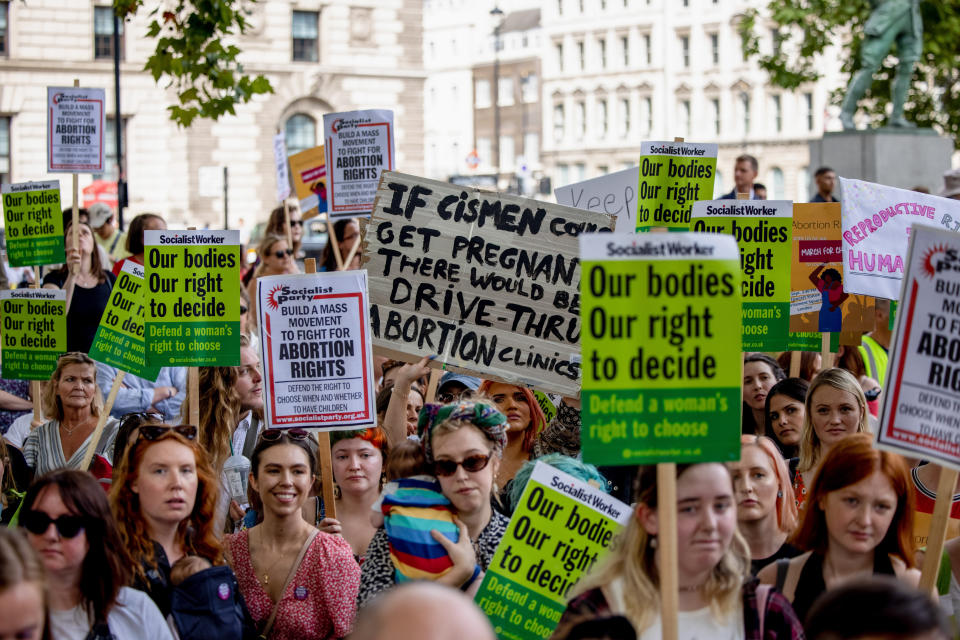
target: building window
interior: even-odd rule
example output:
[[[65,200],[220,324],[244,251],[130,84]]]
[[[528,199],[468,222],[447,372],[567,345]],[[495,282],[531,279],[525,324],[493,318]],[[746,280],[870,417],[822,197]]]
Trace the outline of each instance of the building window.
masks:
[[[558,179],[561,186],[569,184],[570,177],[569,174],[569,166],[565,164],[559,164],[557,168],[558,168]]]
[[[645,97],[642,101],[642,111],[641,118],[644,124],[644,129],[642,133],[644,135],[648,135],[652,132],[653,126],[652,97]]]
[[[581,14],[585,13],[585,11],[584,0],[578,0],[579,6],[579,10]]]
[[[597,175],[599,176],[603,176],[609,173],[609,167],[605,165],[598,165],[597,170]]]
[[[586,167],[585,163],[577,163],[575,166],[575,177],[578,182],[586,179]]]
[[[477,80],[475,86],[475,108],[487,108],[491,106],[490,81],[485,79],[483,80]]]
[[[719,33],[711,33],[710,36],[712,62],[714,66],[718,66],[720,61],[719,37]]]
[[[630,64],[629,39],[627,35],[620,38],[621,44],[623,65],[625,68],[629,68]]]
[[[768,192],[768,199],[778,200],[785,198],[785,187],[783,171],[779,167],[774,167],[770,170],[768,182],[771,189]]]
[[[601,38],[598,42],[599,46],[600,65],[602,69],[605,69],[607,65],[607,59],[606,40]]]
[[[538,81],[538,77],[536,73],[530,73],[527,75],[522,77],[521,82],[521,98],[524,103],[531,103],[538,102],[539,96]]]
[[[600,0],[600,4],[601,10],[606,10],[607,6],[607,1],[605,0]]]
[[[92,177],[96,180],[116,181],[119,177],[116,150],[116,118],[108,115],[105,119],[104,137],[103,141],[104,149],[104,168],[105,170],[103,174],[96,174]],[[128,118],[122,118],[121,123],[121,145],[124,160],[127,154],[127,138]]]
[[[564,68],[564,52],[562,43],[556,43],[555,48],[556,52],[557,64],[557,68],[559,72],[563,72]]]
[[[476,148],[480,163],[487,166],[492,166],[493,162],[492,151],[492,146],[491,139],[486,137],[478,137],[477,140]]]
[[[686,35],[680,36],[680,40],[682,64],[683,68],[689,68],[690,64],[690,37]]]
[[[535,133],[525,133],[523,139],[523,153],[524,159],[528,167],[536,163],[539,158],[539,134]]]
[[[577,55],[579,70],[585,70],[585,45],[583,41],[577,41]]]
[[[307,11],[292,11],[292,27],[293,61],[318,62],[318,25],[319,13]]]
[[[650,34],[643,34],[643,43],[645,54],[645,61],[647,66],[652,66],[653,63],[652,58],[652,42]]]
[[[317,146],[316,129],[316,121],[309,115],[298,113],[290,117],[285,124],[285,142],[288,156]]]
[[[11,165],[10,158],[10,116],[0,116],[0,182],[5,183],[10,183],[10,169]]]
[[[578,101],[575,103],[574,122],[574,131],[577,139],[581,139],[585,136],[586,126],[586,118],[585,101]]]
[[[608,131],[608,104],[606,99],[598,101],[598,117],[600,136],[605,137]]]
[[[625,98],[620,99],[621,127],[621,134],[625,136],[629,135],[631,126],[630,111],[630,104],[629,99]]]
[[[771,39],[772,49],[773,55],[777,55],[780,53],[781,43],[781,37],[780,32],[778,28],[771,28]]]
[[[6,55],[9,53],[8,46],[8,12],[9,2],[0,2],[0,55]]]
[[[721,128],[721,120],[720,101],[717,97],[711,100],[712,117],[713,123],[714,135],[719,135]]]
[[[557,143],[563,140],[565,132],[565,124],[564,119],[565,115],[563,103],[554,105],[553,116],[554,139]]]
[[[112,7],[96,6],[94,10],[94,59],[114,59],[113,34],[114,11]],[[121,60],[123,58],[123,25],[121,20],[119,31]],[[4,33],[6,33],[6,8],[8,3],[4,3],[3,13]]]
[[[500,77],[498,80],[498,106],[512,106],[515,102],[513,77]]]
[[[772,95],[772,104],[774,132],[778,133],[782,132],[782,101],[780,95]]]
[[[558,15],[563,15],[563,0],[557,0],[557,11]]]
[[[750,98],[748,93],[744,92],[740,94],[740,98],[743,134],[748,135],[750,131],[750,121],[751,117],[750,108]]]
[[[691,134],[691,104],[690,100],[682,100],[680,104],[681,129],[688,138]]]
[[[505,171],[513,171],[515,167],[516,154],[515,149],[515,142],[513,136],[500,136],[499,141],[499,169]]]
[[[804,93],[804,101],[806,113],[806,123],[808,131],[813,131],[814,127],[813,97],[812,93]]]

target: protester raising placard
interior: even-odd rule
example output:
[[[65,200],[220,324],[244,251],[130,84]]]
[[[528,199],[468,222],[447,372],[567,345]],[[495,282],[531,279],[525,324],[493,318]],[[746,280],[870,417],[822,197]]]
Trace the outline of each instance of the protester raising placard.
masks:
[[[323,116],[330,189],[330,204],[328,214],[332,218],[362,216],[369,216],[372,212],[381,172],[395,169],[395,154],[393,114],[392,110],[360,110],[348,112],[328,114]]]
[[[679,233],[675,234],[609,235],[591,234],[580,237],[583,276],[581,286],[582,298],[583,424],[581,433],[583,460],[594,464],[613,465],[737,460],[740,452],[741,338],[737,329],[741,319],[740,266],[735,240],[727,235]]]
[[[786,349],[790,312],[790,268],[792,256],[792,201],[711,200],[698,202],[693,205],[691,230],[698,232],[732,234],[738,243],[742,276],[743,316],[742,325],[744,351],[781,351]]]
[[[274,428],[322,426],[333,430],[376,425],[375,395],[367,293],[367,272],[355,271],[261,277],[257,282],[259,323],[265,371],[266,419],[269,426]]]
[[[632,515],[630,507],[596,488],[546,464],[537,462],[474,599],[491,621],[498,638],[519,639],[549,638],[563,614],[571,587],[603,558],[613,541]]]
[[[639,167],[633,167],[618,172],[581,182],[556,188],[554,191],[558,204],[611,215],[616,217],[619,230],[627,232],[636,228],[636,193],[639,177]]]
[[[644,141],[641,146],[637,200],[636,227],[638,231],[645,231],[655,228],[684,231],[690,228],[692,206],[694,202],[712,198],[715,179],[718,145],[714,143],[706,144],[678,142]]]
[[[147,361],[148,366],[239,366],[240,360],[239,231],[145,231],[145,275],[147,284],[145,317]]]
[[[323,144],[316,147],[302,151],[289,157],[289,164],[297,197],[299,201],[303,219],[307,219],[326,212],[328,199],[326,159]]]
[[[939,225],[954,232],[960,229],[960,201],[953,200],[862,181],[841,178],[842,196],[842,246],[844,261],[845,290],[850,293],[856,293],[894,300],[898,300],[911,224]]]
[[[43,289],[0,290],[0,314],[2,318],[2,378],[10,379],[48,380],[56,367],[58,357],[66,351],[66,291]]]
[[[367,230],[372,326],[375,346],[407,355],[438,354],[436,361],[490,378],[572,396],[579,395],[580,362],[579,269],[577,234],[612,229],[612,217],[514,196],[458,187],[450,184],[387,172],[378,191],[376,208]]]
[[[147,366],[144,332],[144,316],[145,312],[144,293],[146,286],[144,278],[144,267],[128,260],[124,262],[113,288],[89,352],[90,358],[150,381],[155,381],[159,373],[160,366]]]
[[[63,220],[61,210],[59,181],[48,181],[0,185],[2,196],[8,261],[11,267],[57,264],[65,262],[65,250]]]
[[[47,171],[51,173],[63,172],[70,173],[104,173],[103,143],[104,139],[104,115],[105,89],[65,87],[47,87],[48,126]]]

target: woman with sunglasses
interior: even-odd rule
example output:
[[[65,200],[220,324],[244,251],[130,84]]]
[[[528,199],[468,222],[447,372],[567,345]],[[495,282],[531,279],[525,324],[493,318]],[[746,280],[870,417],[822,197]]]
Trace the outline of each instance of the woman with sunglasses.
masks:
[[[43,564],[19,530],[0,527],[0,639],[50,640],[48,601]]]
[[[492,504],[496,476],[507,437],[505,431],[507,418],[489,403],[471,401],[452,405],[427,404],[421,412],[420,423],[424,455],[438,480],[443,494],[456,510],[459,539],[455,544],[436,531],[430,533],[436,541],[443,545],[453,564],[453,568],[436,581],[470,592],[475,591],[506,529],[509,519],[493,509]],[[362,608],[379,593],[396,584],[395,568],[390,556],[389,542],[385,531],[381,526],[371,541],[362,570],[358,603]]]
[[[281,205],[272,209],[265,231],[265,235],[275,235],[288,238],[287,218],[289,217],[289,237],[292,242],[293,256],[298,267],[302,270],[303,260],[306,256],[302,249],[304,226],[298,200],[294,198],[290,198]]]
[[[175,426],[141,423],[124,459],[119,462],[110,493],[110,500],[123,546],[133,559],[133,585],[148,593],[164,615],[170,615],[173,586],[170,580],[171,566],[186,555],[199,556],[216,566],[224,563],[222,548],[213,523],[213,514],[217,501],[219,487],[206,456],[196,442],[197,428],[190,425]]]
[[[345,261],[356,243],[361,241],[359,224],[356,218],[343,218],[336,221],[332,226],[337,242],[341,261]],[[319,271],[337,271],[338,267],[336,256],[332,242],[328,241],[323,250],[321,255]],[[344,266],[344,270],[359,269],[360,265],[361,252],[359,247],[349,265]]]
[[[244,598],[261,636],[273,640],[299,639],[314,640],[346,637],[353,624],[360,573],[349,546],[343,538],[319,531],[303,518],[301,510],[310,493],[316,470],[316,457],[307,443],[308,432],[297,428],[287,430],[265,429],[252,455],[250,485],[259,494],[263,507],[263,521],[254,527],[226,537],[226,546]]]
[[[27,465],[38,475],[60,468],[79,468],[89,447],[95,447],[95,453],[112,462],[111,454],[118,425],[117,419],[109,418],[98,441],[94,443],[91,439],[103,407],[102,397],[96,381],[96,363],[84,353],[70,352],[59,357],[55,371],[43,394],[43,404],[52,419],[33,430],[24,442],[23,452]]]
[[[126,555],[105,495],[98,482],[88,473],[75,470],[59,470],[40,477],[31,486],[24,499],[21,521],[31,545],[40,555],[47,573],[51,612],[50,617],[52,636],[58,640],[84,640],[90,638],[145,638],[163,640],[172,639],[169,628],[157,607],[145,593],[126,586],[130,579],[129,559]]]
[[[252,326],[257,326],[256,306],[257,300],[257,280],[263,276],[291,274],[300,273],[293,258],[294,251],[289,245],[286,236],[272,235],[266,235],[261,241],[258,247],[257,252],[260,259],[260,263],[255,270],[247,288],[248,296],[251,302],[250,315],[247,322]]]

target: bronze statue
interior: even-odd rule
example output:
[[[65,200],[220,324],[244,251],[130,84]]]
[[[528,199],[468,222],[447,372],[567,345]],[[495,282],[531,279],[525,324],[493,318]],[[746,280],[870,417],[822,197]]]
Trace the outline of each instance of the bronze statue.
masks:
[[[861,51],[861,69],[854,74],[842,104],[841,120],[844,130],[855,129],[854,120],[858,102],[872,83],[874,73],[879,70],[882,61],[896,42],[899,58],[892,86],[892,111],[888,125],[894,127],[911,127],[916,126],[904,118],[903,111],[914,67],[922,52],[923,38],[923,27],[919,7],[919,0],[871,0],[873,10],[864,27],[865,37]]]

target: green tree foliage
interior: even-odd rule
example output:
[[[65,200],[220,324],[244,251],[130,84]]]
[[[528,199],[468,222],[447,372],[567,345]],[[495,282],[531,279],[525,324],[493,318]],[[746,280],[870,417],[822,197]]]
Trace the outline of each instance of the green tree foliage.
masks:
[[[171,119],[183,127],[189,127],[196,117],[217,119],[225,114],[235,115],[235,106],[250,101],[254,95],[274,92],[269,80],[262,75],[248,76],[237,59],[241,51],[236,45],[223,43],[233,36],[243,34],[248,27],[240,0],[179,0],[164,2],[150,0],[149,4],[160,5],[149,12],[151,19],[146,36],[157,39],[156,49],[144,65],[158,83],[162,77],[170,78],[167,87],[176,89],[180,104],[168,107]],[[144,8],[145,0],[113,0],[114,10],[123,19]]]
[[[822,57],[828,45],[836,45],[847,79],[860,68],[860,50],[863,40],[863,26],[877,0],[769,0],[765,10],[750,9],[744,13],[738,26],[746,58],[756,59],[761,68],[767,71],[772,85],[791,90],[819,79]],[[922,0],[920,6],[924,24],[924,43],[922,56],[915,69],[912,87],[907,99],[905,113],[907,119],[922,127],[932,127],[952,137],[960,149],[960,0]],[[860,112],[867,114],[871,126],[880,126],[886,121],[891,85],[895,70],[896,50],[895,45],[860,105]],[[777,30],[772,54],[761,53],[760,38],[771,33],[770,28]],[[846,89],[845,85],[832,92],[831,102],[839,105]]]

